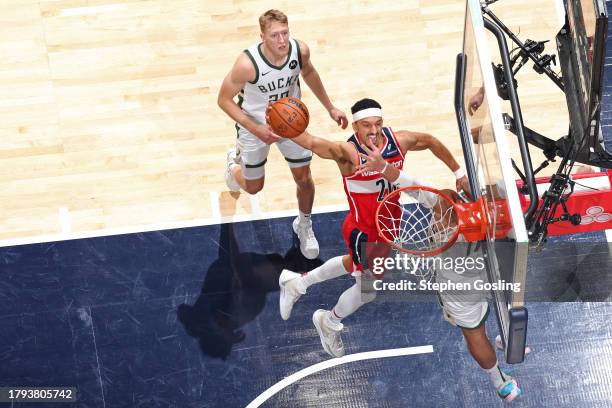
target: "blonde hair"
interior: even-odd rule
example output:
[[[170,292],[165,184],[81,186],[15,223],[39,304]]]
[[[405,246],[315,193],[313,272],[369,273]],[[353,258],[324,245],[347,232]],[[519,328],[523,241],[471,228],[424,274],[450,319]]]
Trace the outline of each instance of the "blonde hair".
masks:
[[[284,24],[288,24],[288,19],[286,15],[282,12],[274,9],[270,9],[263,14],[259,18],[259,23],[261,32],[264,32],[266,28],[270,23],[274,22],[278,22]]]

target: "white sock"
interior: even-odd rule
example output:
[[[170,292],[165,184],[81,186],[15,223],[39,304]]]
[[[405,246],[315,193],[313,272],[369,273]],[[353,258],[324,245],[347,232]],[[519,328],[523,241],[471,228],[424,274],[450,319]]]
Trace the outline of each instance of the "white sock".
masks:
[[[311,214],[306,214],[300,211],[299,212],[299,223],[302,224],[309,224],[311,221]]]
[[[499,389],[505,382],[511,378],[511,377],[505,374],[499,369],[497,361],[494,366],[492,368],[488,369],[484,369],[484,371],[488,373],[491,380],[496,389]]]
[[[356,276],[356,283],[341,294],[336,305],[332,310],[332,316],[337,318],[338,322],[352,314],[363,305],[375,299],[375,293],[369,296],[363,295],[361,289],[361,278]]]
[[[325,263],[311,271],[303,274],[298,281],[298,287],[300,291],[305,293],[307,288],[313,284],[328,280],[348,273],[345,269],[342,262],[343,256],[337,256],[326,261]]]
[[[336,315],[336,314],[333,308],[327,315],[327,319],[328,319],[332,326],[337,326],[341,324],[341,322],[342,318]]]

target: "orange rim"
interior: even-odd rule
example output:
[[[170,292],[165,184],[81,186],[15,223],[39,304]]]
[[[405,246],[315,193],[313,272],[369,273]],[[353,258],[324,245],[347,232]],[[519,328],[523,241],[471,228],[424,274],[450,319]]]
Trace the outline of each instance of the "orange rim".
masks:
[[[425,186],[411,186],[399,188],[385,196],[378,206],[375,213],[376,221],[376,226],[379,236],[387,243],[398,250],[402,252],[429,257],[437,255],[443,252],[455,243],[462,230],[463,223],[462,216],[465,212],[464,208],[456,204],[450,197],[439,190]],[[380,211],[390,199],[395,196],[399,196],[403,191],[417,191],[419,190],[429,191],[436,194],[445,199],[453,208],[457,215],[459,224],[454,234],[441,246],[437,248],[429,250],[416,250],[404,248],[400,245],[388,239],[385,233],[383,233],[379,220]]]

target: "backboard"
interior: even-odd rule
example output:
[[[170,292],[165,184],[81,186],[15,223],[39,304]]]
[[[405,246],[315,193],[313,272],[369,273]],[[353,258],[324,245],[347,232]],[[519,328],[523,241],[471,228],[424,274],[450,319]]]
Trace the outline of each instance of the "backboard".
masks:
[[[527,324],[527,313],[524,307],[524,295],[526,276],[528,239],[515,181],[505,127],[491,63],[491,58],[479,0],[467,0],[463,47],[463,56],[458,57],[457,82],[457,94],[455,100],[458,118],[463,135],[464,154],[474,198],[483,196],[488,203],[504,203],[512,223],[512,230],[508,238],[503,240],[495,239],[496,225],[500,219],[499,206],[485,205],[489,226],[484,250],[487,261],[487,273],[491,282],[503,281],[521,283],[521,292],[498,291],[492,292],[500,333],[506,348],[506,359],[509,364],[523,361]]]

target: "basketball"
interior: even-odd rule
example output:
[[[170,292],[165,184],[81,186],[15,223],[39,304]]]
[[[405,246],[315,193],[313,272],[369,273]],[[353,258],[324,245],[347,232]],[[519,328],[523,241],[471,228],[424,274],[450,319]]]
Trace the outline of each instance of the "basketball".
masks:
[[[269,123],[275,133],[286,138],[293,138],[303,133],[306,129],[309,123],[309,113],[305,104],[299,99],[292,97],[284,97],[271,105],[268,113]]]

